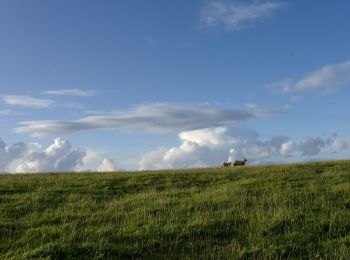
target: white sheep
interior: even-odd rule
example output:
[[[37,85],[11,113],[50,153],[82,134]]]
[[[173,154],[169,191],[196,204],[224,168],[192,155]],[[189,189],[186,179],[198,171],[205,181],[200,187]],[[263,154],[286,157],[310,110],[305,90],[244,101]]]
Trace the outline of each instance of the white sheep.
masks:
[[[219,165],[222,167],[225,167],[233,165],[232,164],[232,162],[223,162]]]

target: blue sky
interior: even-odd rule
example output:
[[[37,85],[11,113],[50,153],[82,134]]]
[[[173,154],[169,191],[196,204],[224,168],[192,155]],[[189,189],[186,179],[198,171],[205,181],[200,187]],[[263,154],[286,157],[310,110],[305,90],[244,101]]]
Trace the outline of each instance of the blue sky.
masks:
[[[0,137],[4,143],[0,147],[0,171],[43,171],[72,170],[147,169],[212,166],[224,160],[247,157],[250,164],[262,163],[349,158],[349,134],[350,36],[348,32],[350,3],[344,0],[334,1],[228,1],[221,0],[175,1],[77,1],[2,0],[0,4]]]

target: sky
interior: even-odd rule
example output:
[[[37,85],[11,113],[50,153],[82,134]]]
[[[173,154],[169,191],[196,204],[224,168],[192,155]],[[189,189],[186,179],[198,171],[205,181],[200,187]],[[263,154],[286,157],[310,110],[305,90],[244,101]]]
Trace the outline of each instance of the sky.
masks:
[[[30,0],[0,0],[0,172],[112,171],[204,167],[216,166],[225,161],[247,158],[250,165],[340,159],[348,159],[350,155],[349,97],[350,93],[350,64],[349,1],[309,1],[295,0],[291,1],[181,0],[176,1],[164,0],[141,1],[129,0]]]

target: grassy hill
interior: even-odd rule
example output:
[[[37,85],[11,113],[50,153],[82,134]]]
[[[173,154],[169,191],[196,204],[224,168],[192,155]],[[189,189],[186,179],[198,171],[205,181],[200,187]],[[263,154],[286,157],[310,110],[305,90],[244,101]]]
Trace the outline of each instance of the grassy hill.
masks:
[[[163,171],[135,173],[4,175],[0,175],[0,259],[49,258],[55,259],[68,258],[105,258],[194,259],[199,257],[213,259],[224,258],[280,258],[347,259],[350,255],[350,160],[329,162],[268,166]]]

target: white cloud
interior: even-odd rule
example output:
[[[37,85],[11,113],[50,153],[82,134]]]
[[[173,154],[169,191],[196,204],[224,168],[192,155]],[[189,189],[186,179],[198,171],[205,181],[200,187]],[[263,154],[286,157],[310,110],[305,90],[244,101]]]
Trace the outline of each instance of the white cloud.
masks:
[[[255,22],[265,17],[270,15],[274,12],[280,10],[287,5],[284,3],[273,1],[275,2],[257,2],[241,4],[239,3],[224,1],[212,1],[203,8],[201,14],[200,20],[203,25],[210,28],[222,26],[229,30],[241,30],[246,28],[250,26]]]
[[[350,84],[350,60],[342,63],[334,64],[327,65],[320,69],[312,72],[305,76],[305,77],[298,80],[284,80],[280,82],[274,84],[273,83],[271,87],[280,89],[285,92],[298,92],[312,90],[318,90],[329,91],[345,85]]]
[[[334,133],[331,137],[326,140],[326,144],[330,146],[333,151],[333,153],[338,153],[339,151],[343,151],[349,148],[350,146],[350,141],[348,140],[343,140],[339,138],[337,134]]]
[[[299,95],[294,95],[296,96],[292,96],[290,99],[291,102],[294,103],[300,102],[303,98],[303,97]]]
[[[84,111],[85,114],[100,115],[105,113],[103,111],[95,110],[88,110]]]
[[[95,91],[91,90],[73,89],[58,89],[56,90],[49,90],[44,92],[45,94],[52,95],[70,96],[93,96],[97,93]]]
[[[15,112],[12,110],[6,109],[4,110],[0,110],[0,115],[5,116],[10,116],[17,115],[19,114]]]
[[[218,127],[216,128],[209,128],[191,131],[183,132],[179,133],[179,136],[181,140],[185,141],[194,142],[202,146],[213,146],[225,144],[230,143],[232,143],[232,139],[226,135],[227,129],[228,128],[222,127]]]
[[[79,103],[75,103],[71,102],[72,103],[67,103],[61,104],[61,107],[76,109],[82,110],[87,108],[83,105]]]
[[[6,95],[1,97],[2,101],[6,104],[11,105],[28,107],[35,108],[46,108],[54,104],[54,101],[46,99],[33,98],[29,96],[25,95]]]
[[[222,161],[227,159],[231,160],[240,159],[244,157],[248,158],[250,163],[256,163],[263,160],[275,157],[285,157],[290,155],[294,150],[292,141],[285,137],[279,137],[273,138],[267,141],[261,141],[257,132],[249,129],[229,129],[225,127],[219,127],[217,128],[209,128],[192,131],[180,132],[179,137],[181,142],[180,146],[168,149],[162,148],[143,155],[140,161],[139,168],[143,170],[149,169],[179,168],[217,166]]]
[[[229,125],[259,116],[265,116],[272,113],[259,107],[258,114],[257,109],[253,110],[251,108],[243,110],[233,109],[220,109],[203,106],[176,105],[163,103],[164,104],[152,104],[139,106],[131,110],[107,115],[91,116],[72,121],[54,121],[54,120],[21,122],[22,126],[14,130],[19,133],[29,133],[34,136],[43,135],[58,135],[86,130],[107,128],[123,130],[144,130],[163,133],[167,132],[174,133],[205,128]],[[274,115],[285,112],[285,108],[278,111],[273,111]]]
[[[106,159],[105,157],[97,169],[98,172],[113,172],[118,170],[118,168],[116,164],[113,159]]]
[[[58,137],[46,149],[42,150],[41,145],[37,143],[27,143],[19,142],[12,145],[8,145],[0,139],[0,172],[34,173],[47,172],[79,172],[83,171],[87,172],[94,171],[117,171],[118,168],[115,162],[111,159],[102,159],[103,153],[99,151],[90,148],[74,149],[71,145],[69,141]]]
[[[163,147],[161,147],[156,150],[152,151],[151,151],[142,155],[140,158],[139,163],[139,168],[140,170],[157,169],[164,169],[163,155],[166,153],[167,149]]]
[[[21,173],[49,172],[62,172],[75,171],[82,165],[82,161],[85,155],[86,155],[85,151],[80,150],[76,149],[72,149],[71,144],[66,140],[60,138],[56,138],[53,143],[48,148],[41,152],[37,151],[31,153],[23,157],[23,161],[16,168],[16,172]]]
[[[295,148],[295,146],[293,142],[289,140],[289,141],[286,142],[281,144],[280,150],[280,154],[283,156],[287,156],[291,154]]]
[[[97,169],[104,157],[103,153],[95,149],[87,148],[83,148],[84,152],[85,150],[85,155],[82,159],[82,165],[78,167],[78,171],[91,171],[95,169]]]
[[[269,109],[264,108],[256,104],[250,103],[249,103],[245,105],[246,109],[248,112],[256,117],[270,117],[275,116],[288,112],[290,109],[291,108],[287,105],[281,108]]]
[[[247,129],[220,127],[216,127],[190,131],[185,131],[178,134],[181,145],[168,148],[160,148],[139,156],[132,157],[133,164],[129,166],[133,169],[138,161],[139,169],[163,169],[217,166],[221,161],[248,158],[248,164],[255,164],[273,162],[304,160],[309,160],[320,154],[335,154],[349,149],[350,145],[349,140],[341,139],[335,134],[327,138],[304,137],[299,143],[285,136],[274,137],[267,140],[262,140],[258,133],[251,129]],[[117,171],[118,167],[112,159],[104,159],[103,152],[87,148],[81,149],[73,149],[69,141],[58,138],[43,151],[38,143],[27,143],[19,142],[9,146],[0,139],[0,172],[13,171],[24,173],[41,172],[109,171]]]
[[[319,154],[322,148],[325,147],[326,143],[323,139],[319,138],[306,137],[302,139],[300,144],[299,145],[299,149],[302,153],[303,156],[311,156]]]
[[[40,145],[36,143],[27,143],[19,142],[12,145],[7,145],[0,137],[0,172],[7,171],[8,169],[9,164],[16,160],[24,157],[39,149]]]
[[[349,143],[340,139],[334,135],[330,138],[325,139],[319,138],[305,137],[298,143],[285,136],[274,137],[268,140],[262,140],[256,131],[249,129],[238,129],[240,128],[229,129],[225,127],[210,128],[192,131],[181,132],[179,135],[180,145],[169,149],[163,148],[158,149],[145,154],[141,157],[139,164],[139,169],[143,170],[148,169],[163,169],[216,166],[221,162],[225,160],[233,161],[237,159],[247,158],[249,164],[255,164],[274,161],[292,161],[301,156],[306,158],[320,154],[322,150],[328,148],[332,149],[334,153],[348,149]]]

